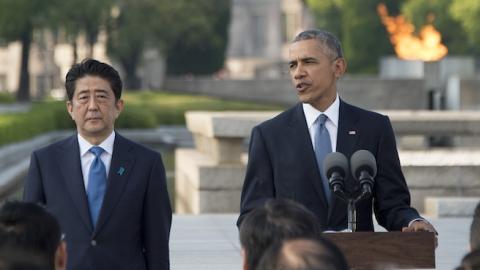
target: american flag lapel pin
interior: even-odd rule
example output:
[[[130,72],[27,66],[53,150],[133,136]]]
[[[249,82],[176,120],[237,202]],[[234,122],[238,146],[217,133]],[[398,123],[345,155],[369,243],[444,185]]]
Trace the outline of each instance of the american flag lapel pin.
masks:
[[[355,130],[351,130],[347,133],[350,135],[356,135],[356,131]]]

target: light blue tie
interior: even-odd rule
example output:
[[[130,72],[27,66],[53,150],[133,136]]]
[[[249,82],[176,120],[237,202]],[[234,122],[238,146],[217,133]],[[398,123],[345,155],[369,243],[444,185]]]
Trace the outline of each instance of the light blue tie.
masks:
[[[329,186],[328,180],[324,171],[323,162],[325,158],[328,154],[332,152],[331,142],[329,133],[325,125],[328,118],[325,114],[321,114],[317,119],[317,126],[318,128],[314,138],[315,142],[315,152],[318,166],[321,177],[322,184],[324,189],[325,195],[328,203],[330,203],[331,194]]]
[[[105,150],[103,148],[96,146],[93,147],[88,150],[95,155],[95,158],[91,164],[88,179],[87,195],[90,209],[90,213],[93,225],[95,228],[97,221],[98,217],[102,204],[106,188],[106,170],[105,166],[100,157]]]

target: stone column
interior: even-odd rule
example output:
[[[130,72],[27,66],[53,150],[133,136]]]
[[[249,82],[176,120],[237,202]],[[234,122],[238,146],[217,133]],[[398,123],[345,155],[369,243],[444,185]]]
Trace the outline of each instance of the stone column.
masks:
[[[186,112],[187,128],[193,133],[195,144],[195,149],[177,149],[175,153],[176,175],[175,190],[176,194],[175,199],[176,212],[197,214],[204,213],[233,213],[239,211],[241,189],[243,185],[246,165],[246,157],[243,153],[245,146],[245,140],[250,134],[252,127],[261,122],[274,116],[277,113],[267,112]]]

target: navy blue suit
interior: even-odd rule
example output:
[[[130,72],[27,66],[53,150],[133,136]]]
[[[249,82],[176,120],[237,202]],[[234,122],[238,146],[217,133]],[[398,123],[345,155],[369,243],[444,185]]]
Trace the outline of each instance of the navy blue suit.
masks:
[[[247,170],[241,198],[241,213],[237,224],[240,224],[245,214],[254,208],[263,204],[268,198],[288,198],[301,203],[314,213],[319,219],[324,230],[338,230],[347,228],[347,204],[338,198],[332,195],[333,201],[328,206],[324,193],[314,151],[303,111],[302,104],[300,103],[294,107],[267,121],[253,128],[251,137]],[[378,172],[375,178],[373,197],[357,204],[357,231],[373,231],[372,210],[372,204],[378,222],[388,230],[399,230],[414,219],[420,217],[417,211],[410,207],[410,195],[400,165],[393,131],[388,117],[350,105],[340,100],[338,129],[336,151],[343,153],[348,159],[357,150],[364,149],[373,153],[377,161]],[[355,187],[351,176],[346,180],[347,190],[352,191]]]
[[[67,269],[74,270],[112,270],[155,269],[164,270],[169,269],[169,236],[172,216],[166,184],[166,178],[161,156],[156,152],[126,139],[117,133],[115,137],[113,152],[107,183],[107,187],[97,225],[93,229],[83,180],[77,134],[33,152],[24,192],[24,200],[45,204],[50,212],[57,218],[66,237],[68,258]]]

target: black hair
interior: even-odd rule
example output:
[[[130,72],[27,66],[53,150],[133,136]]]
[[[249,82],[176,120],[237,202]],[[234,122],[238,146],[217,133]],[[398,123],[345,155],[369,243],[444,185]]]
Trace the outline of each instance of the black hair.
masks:
[[[277,241],[266,250],[261,259],[257,268],[257,270],[329,270],[348,270],[349,268],[348,264],[343,254],[338,247],[328,240],[322,237],[317,238],[306,238],[288,239],[281,241]]]
[[[342,49],[341,44],[337,37],[331,33],[327,31],[318,29],[312,29],[310,30],[306,30],[298,34],[294,39],[292,43],[305,40],[311,40],[313,39],[318,41],[322,47],[324,51],[324,53],[328,55],[332,60],[334,59],[343,58],[343,53]]]
[[[473,219],[470,228],[470,246],[472,250],[480,248],[480,203],[478,203],[474,211]]]
[[[38,252],[30,252],[22,249],[9,247],[7,248],[0,248],[0,270],[54,270],[53,266],[49,264],[47,259],[41,256],[40,256]]]
[[[71,101],[74,95],[77,80],[86,76],[97,76],[108,81],[112,89],[115,96],[116,100],[120,100],[121,96],[123,85],[120,77],[118,72],[111,66],[105,63],[92,59],[85,59],[80,63],[73,65],[66,75],[65,86],[67,94],[68,100]]]
[[[470,252],[464,256],[461,262],[461,265],[454,269],[457,270],[479,270],[480,268],[480,249],[475,249]]]
[[[248,268],[255,269],[263,253],[275,240],[302,237],[317,237],[321,235],[321,230],[319,222],[316,216],[310,211],[302,205],[291,200],[283,199],[271,199],[266,202],[264,206],[254,209],[246,215],[240,226],[240,242],[246,253]]]
[[[0,248],[18,248],[30,252],[37,252],[46,258],[53,267],[56,252],[61,240],[61,233],[59,224],[55,217],[48,212],[41,206],[37,204],[29,202],[25,202],[11,201],[4,204],[0,210]]]

